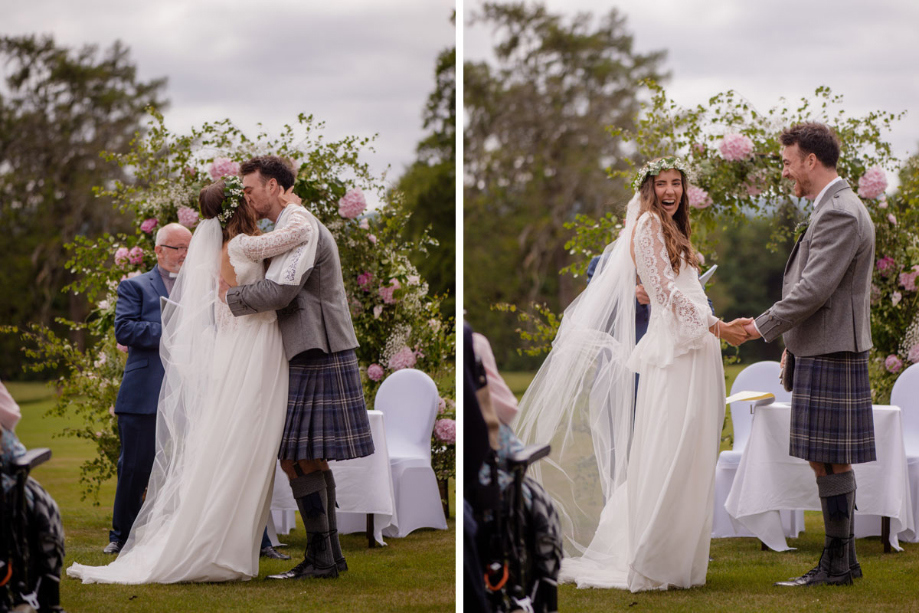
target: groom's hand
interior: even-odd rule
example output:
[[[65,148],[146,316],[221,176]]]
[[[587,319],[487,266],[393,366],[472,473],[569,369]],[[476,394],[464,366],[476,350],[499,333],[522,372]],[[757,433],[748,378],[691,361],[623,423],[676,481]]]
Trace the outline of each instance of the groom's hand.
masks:
[[[738,346],[747,340],[748,340],[747,334],[743,326],[743,320],[736,319],[729,323],[722,323],[720,326],[720,337],[733,346]]]
[[[743,318],[743,324],[744,328],[748,336],[748,340],[761,338],[761,335],[754,324],[754,319],[750,318]]]
[[[226,304],[226,298],[227,292],[230,287],[228,283],[224,280],[221,275],[219,282],[219,296],[220,300]]]

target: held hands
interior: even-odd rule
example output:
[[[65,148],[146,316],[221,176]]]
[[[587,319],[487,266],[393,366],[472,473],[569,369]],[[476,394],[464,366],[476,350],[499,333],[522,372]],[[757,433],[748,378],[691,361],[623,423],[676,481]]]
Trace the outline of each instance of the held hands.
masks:
[[[733,346],[738,346],[749,340],[761,337],[753,324],[753,319],[749,318],[739,318],[727,323],[722,322],[718,324],[719,330],[719,336]]]

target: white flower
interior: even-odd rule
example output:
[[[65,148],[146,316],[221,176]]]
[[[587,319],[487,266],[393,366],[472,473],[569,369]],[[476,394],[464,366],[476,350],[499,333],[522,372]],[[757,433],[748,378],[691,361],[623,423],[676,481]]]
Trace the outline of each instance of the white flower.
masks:
[[[902,294],[898,291],[896,291],[892,293],[891,298],[892,305],[895,306],[900,302],[902,298]]]
[[[420,276],[416,275],[408,275],[406,279],[408,284],[416,286],[420,284]]]
[[[379,318],[383,310],[383,306],[382,305],[378,305],[374,307],[373,312],[374,318],[377,319]]]

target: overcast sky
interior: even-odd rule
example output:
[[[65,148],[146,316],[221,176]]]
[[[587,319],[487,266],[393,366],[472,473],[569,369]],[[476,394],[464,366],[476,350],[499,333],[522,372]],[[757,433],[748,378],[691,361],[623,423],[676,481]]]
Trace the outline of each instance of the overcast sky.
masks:
[[[552,13],[571,15],[583,10],[600,16],[614,6],[627,17],[626,28],[634,35],[635,49],[640,52],[665,49],[669,52],[664,65],[673,75],[665,85],[672,98],[684,108],[705,102],[712,95],[733,88],[762,112],[779,105],[781,96],[794,103],[803,96],[812,97],[817,86],[828,85],[835,94],[842,94],[847,115],[862,116],[874,110],[908,113],[887,136],[898,157],[917,152],[919,138],[919,3],[914,0],[774,0],[765,4],[739,0],[549,0],[545,3]],[[468,59],[483,59],[491,47],[491,31],[484,26],[469,27],[467,18],[464,55]],[[466,15],[481,5],[480,0],[467,0],[464,6]]]
[[[258,121],[274,136],[285,123],[295,124],[298,113],[312,114],[326,123],[326,139],[379,133],[375,155],[367,159],[376,175],[390,165],[389,182],[395,181],[414,158],[416,144],[423,136],[421,115],[428,95],[433,89],[435,61],[439,51],[454,45],[455,29],[450,20],[454,0],[262,0],[258,2],[239,0],[29,0],[3,3],[0,31],[4,34],[51,33],[59,44],[75,47],[92,42],[106,48],[118,38],[129,46],[141,80],[169,77],[165,93],[171,103],[165,114],[168,128],[181,132],[204,122],[230,118],[248,134],[254,135]]]

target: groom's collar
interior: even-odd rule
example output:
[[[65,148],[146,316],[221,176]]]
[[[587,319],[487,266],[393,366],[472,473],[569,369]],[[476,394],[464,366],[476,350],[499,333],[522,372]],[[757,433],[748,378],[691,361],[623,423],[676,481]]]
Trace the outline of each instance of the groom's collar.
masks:
[[[816,211],[823,198],[828,192],[830,188],[840,182],[846,183],[843,178],[839,176],[832,180],[822,189],[813,202],[814,204],[814,211]]]

